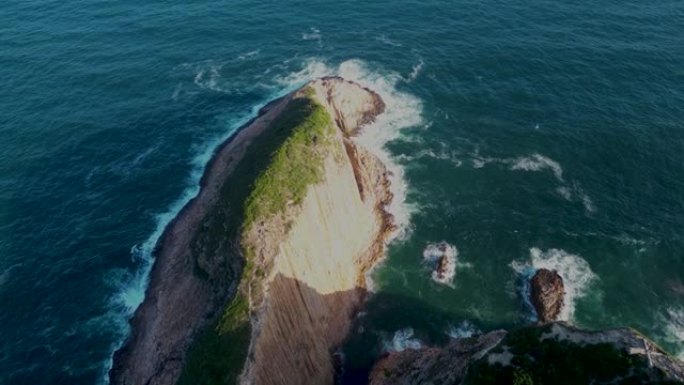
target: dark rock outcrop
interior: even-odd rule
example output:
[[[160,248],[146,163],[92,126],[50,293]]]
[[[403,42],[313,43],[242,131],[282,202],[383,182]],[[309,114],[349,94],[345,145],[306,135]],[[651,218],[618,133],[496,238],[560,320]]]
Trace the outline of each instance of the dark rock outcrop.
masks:
[[[452,341],[444,347],[432,347],[415,350],[407,350],[389,354],[376,363],[369,377],[369,385],[400,385],[423,384],[457,384],[465,379],[469,365],[483,357],[493,348],[498,345],[506,335],[506,330],[496,330],[478,337],[457,339]]]
[[[561,276],[555,271],[544,269],[539,269],[532,278],[531,283],[531,301],[536,311],[540,323],[547,323],[557,320],[560,313],[564,305],[564,285]]]
[[[601,331],[585,331],[561,322],[552,322],[545,325],[528,326],[508,331],[494,331],[480,336],[453,340],[443,347],[429,347],[392,353],[377,361],[370,374],[368,381],[369,385],[460,384],[527,383],[544,384],[631,383],[684,384],[684,363],[669,355],[654,343],[634,330],[629,328],[609,329]],[[553,354],[544,353],[550,351],[557,352]]]

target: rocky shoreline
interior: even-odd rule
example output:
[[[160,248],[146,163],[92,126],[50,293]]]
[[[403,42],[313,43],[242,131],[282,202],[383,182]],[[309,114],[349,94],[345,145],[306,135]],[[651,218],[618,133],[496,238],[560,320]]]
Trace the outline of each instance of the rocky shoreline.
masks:
[[[304,97],[301,89],[266,105],[257,116],[217,149],[201,179],[199,194],[187,204],[165,230],[155,249],[155,258],[144,300],[131,319],[131,334],[122,347],[115,352],[110,377],[111,384],[175,384],[183,370],[188,350],[200,331],[217,322],[230,299],[236,295],[244,264],[237,226],[223,236],[211,238],[207,233],[220,226],[220,219],[235,216],[236,210],[226,206],[222,195],[233,171],[249,151],[248,147],[282,115],[294,99]],[[297,303],[303,313],[307,313],[307,307],[320,311],[327,325],[312,324],[318,333],[328,333],[319,337],[323,344],[312,357],[310,353],[283,351],[283,359],[305,354],[323,366],[319,383],[332,379],[334,368],[329,350],[344,339],[352,316],[364,299],[365,273],[383,256],[386,238],[393,229],[391,215],[384,210],[392,198],[386,169],[374,155],[355,144],[352,138],[361,127],[369,123],[384,110],[384,104],[377,94],[340,78],[323,78],[304,87],[315,91],[313,96],[323,105],[333,119],[340,148],[348,164],[325,167],[343,174],[327,176],[358,191],[358,207],[369,212],[367,234],[353,241],[364,247],[349,252],[340,263],[351,266],[348,276],[343,277],[339,288],[350,288],[330,300],[326,294],[312,303],[306,301]],[[280,319],[285,312],[267,315],[271,308],[290,291],[301,293],[307,279],[291,271],[292,279],[270,269],[277,264],[276,252],[289,229],[284,229],[277,238],[262,239],[264,247],[256,260],[267,277],[263,278],[263,300],[249,299],[253,325],[248,362],[242,377],[244,381],[262,383],[291,383],[288,379],[269,381],[280,377],[260,366],[259,351],[267,352],[282,341],[269,342],[263,336],[271,318]],[[317,282],[309,282],[312,296],[319,296]],[[351,177],[349,184],[344,176],[347,171]],[[327,323],[337,318],[332,329]],[[218,220],[211,217],[218,210]],[[314,194],[326,194],[325,189],[318,192]]]

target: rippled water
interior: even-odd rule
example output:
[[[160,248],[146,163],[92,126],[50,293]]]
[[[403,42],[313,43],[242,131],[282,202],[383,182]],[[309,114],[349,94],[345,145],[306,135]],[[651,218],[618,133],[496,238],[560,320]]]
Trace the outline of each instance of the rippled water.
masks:
[[[676,354],[684,351],[684,72],[684,5],[679,1],[562,3],[537,0],[514,5],[476,1],[302,2],[199,1],[187,6],[162,2],[48,1],[5,2],[0,8],[0,84],[0,339],[0,384],[90,384],[103,382],[111,352],[127,334],[125,320],[141,299],[149,253],[165,224],[195,191],[197,178],[215,145],[251,116],[258,106],[316,76],[339,73],[382,88],[402,109],[386,132],[366,138],[374,144],[385,141],[390,158],[403,168],[407,202],[394,208],[407,214],[406,231],[393,243],[386,263],[373,274],[377,296],[346,348],[348,352],[364,351],[348,361],[350,379],[383,349],[437,343],[451,336],[528,322],[533,317],[524,301],[521,277],[537,266],[552,266],[564,273],[573,293],[568,319],[587,328],[633,325]],[[443,241],[454,248],[455,275],[448,285],[435,281],[424,259],[426,248]]]

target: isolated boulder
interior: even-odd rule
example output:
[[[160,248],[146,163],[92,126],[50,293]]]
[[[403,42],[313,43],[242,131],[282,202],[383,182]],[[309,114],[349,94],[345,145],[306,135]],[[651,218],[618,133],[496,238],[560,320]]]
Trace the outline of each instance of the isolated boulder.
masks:
[[[532,278],[531,283],[531,301],[536,311],[540,323],[546,323],[556,321],[564,305],[564,286],[562,278],[557,272],[546,269],[539,269]]]

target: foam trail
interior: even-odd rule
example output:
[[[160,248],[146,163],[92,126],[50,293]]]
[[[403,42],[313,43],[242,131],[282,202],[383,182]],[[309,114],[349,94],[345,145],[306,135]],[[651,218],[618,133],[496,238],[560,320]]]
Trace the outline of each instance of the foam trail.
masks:
[[[556,178],[560,182],[564,182],[563,174],[563,170],[559,163],[547,157],[540,154],[533,154],[532,156],[528,156],[515,159],[511,168],[513,170],[536,171],[547,169],[552,170]]]
[[[414,330],[411,328],[404,328],[406,329],[401,329],[395,332],[391,341],[385,341],[383,344],[383,351],[388,352],[400,352],[409,349],[416,350],[422,348],[423,344],[420,340],[414,337]]]
[[[387,36],[383,34],[375,38],[375,40],[394,47],[398,47],[402,46],[402,44],[394,41],[387,37]]]
[[[432,270],[432,278],[435,282],[449,286],[453,286],[453,280],[455,275],[457,262],[458,251],[456,247],[445,242],[440,242],[438,243],[428,244],[423,252],[423,260],[429,265]],[[440,263],[444,263],[440,272]]]
[[[407,82],[411,82],[415,80],[418,77],[422,70],[424,66],[424,60],[420,59],[418,64],[417,64],[412,67],[412,71],[409,75],[408,78],[404,79]]]
[[[580,298],[586,296],[591,285],[598,278],[593,272],[587,262],[579,256],[568,253],[560,249],[551,249],[544,251],[536,247],[530,249],[530,261],[522,263],[518,261],[512,262],[510,266],[522,276],[523,281],[522,294],[527,307],[532,308],[529,298],[529,283],[530,279],[538,269],[544,268],[550,270],[555,270],[562,277],[565,289],[564,304],[563,308],[559,317],[560,320],[569,321],[573,319],[576,301]]]

